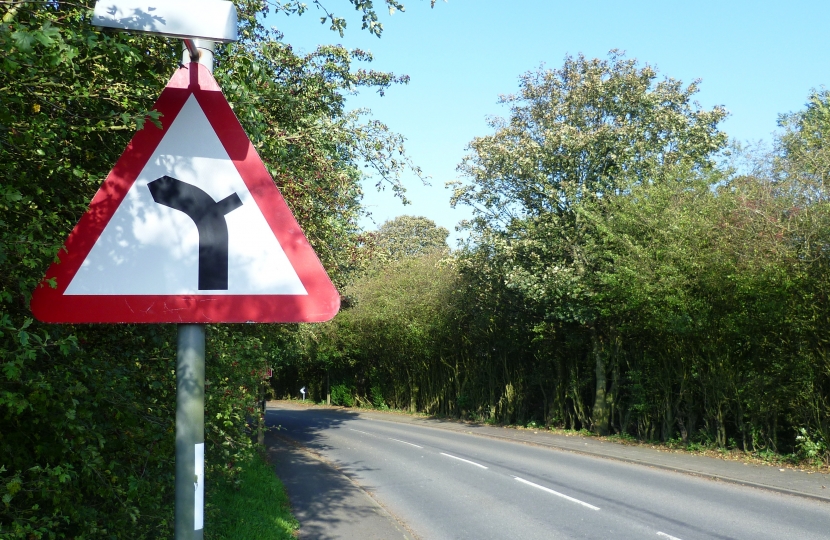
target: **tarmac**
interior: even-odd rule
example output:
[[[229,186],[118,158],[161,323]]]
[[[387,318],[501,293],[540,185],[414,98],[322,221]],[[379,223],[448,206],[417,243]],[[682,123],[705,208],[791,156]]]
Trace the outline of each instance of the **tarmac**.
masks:
[[[549,432],[469,423],[451,419],[436,419],[396,413],[317,407],[334,412],[345,411],[371,421],[405,423],[534,445],[659,468],[781,493],[792,496],[805,497],[830,503],[830,474],[819,472],[698,455],[642,445],[631,445],[605,441],[592,437],[563,435]],[[266,446],[277,474],[285,485],[295,514],[301,525],[299,538],[330,539],[413,539],[413,535],[362,488],[319,456],[299,447],[291,440],[271,430],[266,437]],[[309,407],[293,401],[269,402],[268,408],[305,408]]]
[[[298,538],[304,540],[415,540],[414,536],[361,487],[320,456],[298,446],[290,440],[270,430],[266,433],[265,442],[270,462],[286,488],[294,515],[300,523]]]

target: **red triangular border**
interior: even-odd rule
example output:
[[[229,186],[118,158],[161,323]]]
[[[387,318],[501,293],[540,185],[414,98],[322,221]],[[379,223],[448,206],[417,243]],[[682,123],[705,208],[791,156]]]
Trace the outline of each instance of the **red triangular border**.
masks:
[[[59,255],[59,263],[53,263],[32,295],[31,310],[38,320],[53,323],[158,323],[321,322],[331,319],[339,310],[339,295],[210,72],[203,65],[193,63],[177,70],[153,107],[162,113],[160,129],[148,122],[133,138],[92,200],[90,207],[70,234]],[[194,95],[302,282],[308,295],[64,295],[66,289],[111,218],[191,94]],[[55,278],[58,288],[51,288],[46,281]]]

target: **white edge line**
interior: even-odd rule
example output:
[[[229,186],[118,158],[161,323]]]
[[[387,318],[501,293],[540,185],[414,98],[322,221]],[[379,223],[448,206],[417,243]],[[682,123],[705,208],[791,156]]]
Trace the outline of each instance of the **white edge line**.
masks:
[[[670,535],[663,532],[657,532],[656,534],[669,540],[682,540],[678,538]]]
[[[392,440],[401,443],[416,447],[422,449],[423,449],[423,447],[412,443],[400,440],[393,438],[389,438],[389,440]]]
[[[368,433],[363,431],[357,430],[352,428],[348,428],[352,431],[353,431],[364,434],[368,435],[372,435]]]
[[[520,482],[542,490],[560,497],[565,499],[579,504],[591,509],[596,510],[600,510],[600,508],[561,493],[551,489],[520,478],[514,476],[515,479]]]
[[[439,454],[470,464],[479,467],[483,469],[488,469],[488,467],[469,460],[468,460],[455,456],[442,452]]]

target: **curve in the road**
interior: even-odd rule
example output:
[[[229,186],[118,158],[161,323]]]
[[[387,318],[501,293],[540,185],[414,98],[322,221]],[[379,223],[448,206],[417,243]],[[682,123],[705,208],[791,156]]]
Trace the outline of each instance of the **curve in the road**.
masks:
[[[510,537],[531,538],[612,538],[629,539],[650,537],[681,540],[791,537],[826,540],[830,524],[830,514],[826,505],[670,472],[542,448],[433,429],[312,410],[291,411],[291,416],[281,416],[279,411],[269,410],[271,422],[279,422],[287,428],[286,434],[332,461],[425,539],[453,538],[498,539]]]

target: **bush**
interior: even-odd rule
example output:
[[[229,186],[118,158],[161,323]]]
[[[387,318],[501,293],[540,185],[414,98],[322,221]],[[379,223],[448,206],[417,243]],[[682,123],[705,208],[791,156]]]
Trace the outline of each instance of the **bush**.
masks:
[[[379,386],[375,385],[370,389],[372,405],[377,409],[381,409],[383,410],[388,409],[388,407],[383,396],[382,390]]]
[[[352,388],[344,384],[339,384],[331,387],[331,398],[332,404],[350,407],[354,407],[354,400]]]
[[[827,447],[823,440],[817,436],[811,436],[807,429],[802,427],[798,431],[796,438],[797,453],[800,458],[808,461],[814,464],[819,465],[827,462],[829,457]]]

